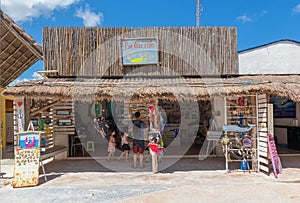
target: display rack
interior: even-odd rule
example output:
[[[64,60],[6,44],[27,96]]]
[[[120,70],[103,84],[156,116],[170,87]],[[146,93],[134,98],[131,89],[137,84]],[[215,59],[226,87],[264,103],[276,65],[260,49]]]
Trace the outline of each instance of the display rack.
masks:
[[[240,162],[240,170],[251,170],[257,167],[253,167],[257,162],[257,103],[257,95],[244,95],[246,96],[232,97],[226,97],[226,110],[225,119],[226,123],[223,128],[225,135],[229,138],[229,142],[224,147],[226,163],[226,170],[228,170],[228,164],[231,162]]]
[[[48,101],[43,101],[36,99],[32,99],[31,104],[30,120],[33,127],[35,131],[40,131],[41,139],[41,150],[44,151],[54,146],[53,134],[53,130],[52,113],[51,108],[44,108],[46,107],[50,105],[51,105],[51,101],[47,100]]]

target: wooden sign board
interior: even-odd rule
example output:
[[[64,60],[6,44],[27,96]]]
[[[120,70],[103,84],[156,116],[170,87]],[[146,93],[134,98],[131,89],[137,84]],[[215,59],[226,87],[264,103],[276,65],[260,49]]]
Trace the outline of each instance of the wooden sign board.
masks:
[[[34,186],[38,185],[39,178],[40,148],[40,138],[41,132],[37,131],[29,130],[31,126],[32,130],[33,128],[32,122],[30,123],[27,131],[21,132],[17,134],[17,146],[15,151],[14,168],[14,172],[13,187],[16,188],[21,187]]]
[[[158,40],[155,38],[139,38],[135,39],[122,39],[121,42],[122,51],[121,49],[122,57],[122,65],[132,65],[153,64],[157,64],[158,62]]]
[[[40,136],[41,132],[39,131],[25,131],[17,134],[18,139],[17,146],[17,147],[25,149],[35,148],[39,148],[40,146]]]
[[[268,136],[268,143],[269,153],[270,155],[273,168],[273,171],[276,178],[278,177],[278,173],[282,173],[282,168],[280,159],[277,152],[276,145],[275,143],[273,134],[269,133]]]
[[[273,168],[273,171],[276,178],[278,177],[278,173],[280,173],[282,172],[282,168],[280,159],[278,155],[274,138],[273,112],[273,104],[268,104],[268,135],[267,139],[268,145],[269,153]]]
[[[27,149],[23,149],[19,148],[20,149],[16,149],[15,153],[14,172],[13,187],[15,188],[31,186],[35,186],[38,185],[39,179],[39,171],[40,153],[40,149],[36,148]]]

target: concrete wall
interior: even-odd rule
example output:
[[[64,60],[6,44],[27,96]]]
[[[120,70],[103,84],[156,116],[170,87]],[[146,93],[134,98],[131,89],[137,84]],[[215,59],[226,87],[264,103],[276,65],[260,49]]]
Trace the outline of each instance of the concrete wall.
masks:
[[[225,98],[223,97],[214,97],[213,104],[213,110],[212,108],[213,113],[213,117],[214,119],[218,130],[222,131],[223,130],[223,126],[225,122]]]
[[[239,52],[239,74],[243,75],[246,74],[300,74],[300,43],[295,42],[291,41],[281,41],[261,47],[255,48],[247,51]]]
[[[213,106],[212,111],[213,117],[215,121],[217,128],[217,130],[221,131],[223,130],[223,126],[225,122],[225,98],[223,97],[214,97],[213,100]],[[215,151],[216,152],[216,156],[220,157],[224,157],[224,154],[222,150],[222,145],[221,143],[217,143]]]

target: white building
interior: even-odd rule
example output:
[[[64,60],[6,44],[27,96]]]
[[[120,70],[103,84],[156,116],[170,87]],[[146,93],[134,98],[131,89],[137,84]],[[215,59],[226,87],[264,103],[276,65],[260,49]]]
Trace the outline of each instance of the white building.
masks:
[[[300,74],[300,42],[295,41],[291,40],[280,40],[271,43],[241,51],[239,53],[239,75],[251,75],[274,74]],[[296,116],[288,118],[274,118],[275,134],[278,138],[278,142],[281,146],[300,150],[300,142],[296,144],[295,143],[300,137],[294,137],[297,136],[297,132],[300,136],[300,126],[299,128],[300,120],[300,103],[296,103]]]
[[[250,75],[263,74],[300,74],[300,42],[289,40],[282,40],[252,48],[239,52],[239,75],[245,75],[252,74]]]

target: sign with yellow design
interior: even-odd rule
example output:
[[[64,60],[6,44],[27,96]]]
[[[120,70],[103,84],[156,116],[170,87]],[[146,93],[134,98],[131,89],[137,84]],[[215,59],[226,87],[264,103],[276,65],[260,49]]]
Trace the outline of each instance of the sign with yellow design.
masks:
[[[125,39],[121,40],[122,58],[122,65],[134,65],[153,64],[157,64],[158,62],[158,46],[157,39],[155,38],[143,38],[139,39]]]

